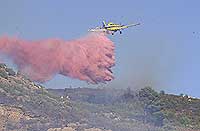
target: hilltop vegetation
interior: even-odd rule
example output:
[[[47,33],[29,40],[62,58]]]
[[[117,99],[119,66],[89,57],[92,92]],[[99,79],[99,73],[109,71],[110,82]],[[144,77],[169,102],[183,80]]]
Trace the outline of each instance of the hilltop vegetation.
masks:
[[[12,69],[8,68],[5,64],[0,64],[0,130],[6,130],[11,131],[15,130],[20,131],[58,131],[56,130],[65,131],[140,131],[179,131],[200,129],[200,100],[181,95],[181,96],[166,94],[162,91],[159,93],[154,90],[150,87],[146,87],[136,92],[129,89],[124,90],[120,89],[111,89],[101,88],[97,89],[81,88],[51,89],[47,90],[43,87],[34,83],[19,72],[15,73]]]
[[[83,106],[83,104],[88,105],[80,108],[84,109],[88,107],[88,110],[101,114],[101,112],[108,112],[105,114],[119,121],[122,122],[122,120],[126,120],[127,124],[128,122],[132,123],[136,121],[145,124],[153,126],[159,128],[158,130],[174,130],[178,128],[188,129],[200,129],[200,100],[196,98],[192,98],[186,95],[182,95],[178,96],[177,95],[167,94],[163,91],[159,92],[159,93],[154,90],[150,87],[145,87],[138,91],[133,91],[129,88],[125,90],[109,89],[104,88],[100,89],[80,88],[75,88],[57,89],[59,90],[53,89],[49,89],[49,92],[65,97],[69,98],[77,104],[78,103]]]

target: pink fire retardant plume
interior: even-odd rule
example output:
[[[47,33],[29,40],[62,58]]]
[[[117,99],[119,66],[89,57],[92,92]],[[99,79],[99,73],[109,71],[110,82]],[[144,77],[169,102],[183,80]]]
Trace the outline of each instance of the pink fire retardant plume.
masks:
[[[11,58],[21,72],[23,74],[30,78],[31,80],[39,82],[44,82],[50,80],[54,75],[59,74],[73,78],[77,78],[77,79],[86,81],[93,84],[102,83],[109,81],[113,79],[113,75],[111,69],[115,62],[114,53],[114,43],[103,34],[92,33],[82,38],[74,40],[68,41],[57,39],[51,39],[39,41],[27,41],[15,38],[3,37],[0,38],[0,53],[4,54]]]

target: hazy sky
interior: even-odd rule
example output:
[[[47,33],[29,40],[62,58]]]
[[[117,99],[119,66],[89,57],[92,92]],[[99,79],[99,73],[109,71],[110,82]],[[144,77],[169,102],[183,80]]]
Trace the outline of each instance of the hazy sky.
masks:
[[[49,38],[59,38],[67,40],[81,37],[86,35],[88,29],[96,26],[100,26],[102,20],[111,21],[126,24],[137,22],[139,22],[143,25],[125,30],[122,35],[108,36],[115,44],[116,48],[115,52],[116,58],[116,65],[113,70],[116,79],[106,85],[102,84],[95,86],[100,86],[116,88],[126,88],[129,86],[135,89],[148,85],[152,86],[159,89],[163,89],[171,93],[177,93],[175,94],[185,93],[189,95],[200,97],[200,51],[200,18],[199,14],[200,10],[200,1],[195,0],[191,1],[187,0],[170,0],[166,1],[154,0],[125,0],[121,1],[113,0],[82,0],[72,0],[74,1],[66,0],[11,0],[0,0],[0,35],[16,36],[24,39],[33,40],[37,40]],[[54,79],[44,84],[45,86],[53,88],[62,88],[70,86],[88,86],[87,83],[57,75]],[[9,60],[7,60],[9,65],[15,67]]]

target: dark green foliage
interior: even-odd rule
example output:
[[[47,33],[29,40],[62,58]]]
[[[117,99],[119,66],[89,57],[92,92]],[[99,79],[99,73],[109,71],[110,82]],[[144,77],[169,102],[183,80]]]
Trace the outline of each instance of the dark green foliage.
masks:
[[[179,122],[186,127],[190,125],[191,124],[191,120],[186,116],[180,116],[182,117],[178,118]]]
[[[151,114],[149,115],[151,116],[147,116],[150,123],[152,123],[156,126],[163,126],[164,122],[163,124],[164,117],[165,118],[163,113],[161,112],[155,112]]]
[[[171,120],[175,118],[176,117],[174,112],[170,111],[166,111],[164,112],[165,118],[166,118],[170,120],[171,118]]]
[[[12,70],[14,69],[8,68],[4,69],[8,72],[8,75],[15,76],[16,75],[15,71]]]
[[[157,119],[162,122],[165,118],[166,119],[171,122],[175,123],[179,125],[180,124],[184,126],[189,126],[189,125],[193,127],[200,128],[200,100],[189,98],[188,95],[184,95],[182,94],[179,96],[166,94],[162,92],[163,93],[158,94],[153,91],[149,88],[141,89],[141,90],[139,94],[140,100],[145,103],[144,106],[144,107],[146,114],[149,114],[146,116],[150,116],[151,120],[155,123],[155,119]],[[157,115],[155,116],[154,114],[156,113]],[[162,125],[161,123],[157,125]],[[160,114],[161,116],[158,115]],[[153,121],[152,119],[153,117]]]
[[[165,95],[165,91],[163,90],[161,90],[160,93],[160,95]]]
[[[161,110],[161,107],[160,106],[152,105],[154,104],[150,105],[146,105],[144,109],[145,111],[152,114],[153,113],[157,112]]]
[[[142,89],[139,91],[139,99],[145,103],[145,104],[149,104],[153,102],[159,95],[159,94],[150,87],[146,87]]]
[[[0,68],[5,68],[6,66],[6,64],[2,63],[0,63]]]
[[[0,77],[2,77],[6,79],[8,78],[8,74],[7,73],[4,69],[0,69]]]

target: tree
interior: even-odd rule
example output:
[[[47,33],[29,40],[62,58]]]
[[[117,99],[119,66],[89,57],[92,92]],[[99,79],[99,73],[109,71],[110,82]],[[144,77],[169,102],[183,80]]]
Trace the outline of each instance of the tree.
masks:
[[[161,90],[160,93],[160,95],[165,95],[165,91],[163,90]]]
[[[139,91],[139,99],[144,102],[144,103],[148,105],[149,104],[151,104],[157,97],[158,99],[158,95],[159,96],[157,92],[150,87],[146,87],[142,89]]]

